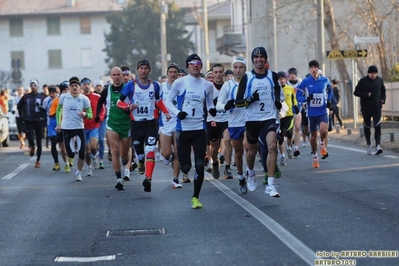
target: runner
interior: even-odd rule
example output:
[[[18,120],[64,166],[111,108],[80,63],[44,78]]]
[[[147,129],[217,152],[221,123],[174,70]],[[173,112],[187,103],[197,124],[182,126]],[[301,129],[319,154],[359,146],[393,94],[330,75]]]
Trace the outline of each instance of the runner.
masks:
[[[178,155],[181,171],[187,175],[191,168],[191,151],[194,151],[195,170],[194,179],[194,192],[191,200],[192,208],[195,209],[204,207],[199,200],[199,197],[204,178],[204,160],[206,149],[205,112],[204,105],[212,116],[215,116],[217,112],[213,104],[213,88],[211,83],[205,81],[200,75],[202,67],[202,62],[199,56],[195,54],[192,54],[186,58],[186,68],[188,69],[189,75],[176,80],[173,84],[166,103],[169,110],[177,116],[176,133],[178,148]],[[172,102],[177,99],[177,108]]]
[[[122,78],[122,70],[118,67],[113,67],[110,74],[113,83],[101,92],[101,96],[98,102],[97,107],[95,121],[96,123],[100,121],[101,117],[100,116],[102,107],[106,102],[107,122],[107,139],[111,148],[112,160],[111,159],[117,181],[115,188],[118,190],[124,190],[124,180],[122,179],[121,168],[121,159],[125,171],[129,171],[129,149],[131,144],[130,131],[130,124],[129,113],[124,111],[117,107],[117,103],[124,85]]]
[[[151,70],[151,66],[148,60],[143,59],[137,62],[137,69],[138,79],[128,82],[124,88],[116,105],[122,110],[130,112],[131,124],[131,134],[134,147],[138,157],[139,163],[138,169],[140,174],[145,174],[145,178],[142,183],[145,192],[151,192],[152,175],[155,165],[155,154],[158,135],[158,130],[155,118],[155,107],[157,107],[165,114],[167,121],[171,118],[168,111],[164,105],[159,93],[160,88],[158,82],[148,79]],[[124,101],[127,99],[131,102],[129,104]]]

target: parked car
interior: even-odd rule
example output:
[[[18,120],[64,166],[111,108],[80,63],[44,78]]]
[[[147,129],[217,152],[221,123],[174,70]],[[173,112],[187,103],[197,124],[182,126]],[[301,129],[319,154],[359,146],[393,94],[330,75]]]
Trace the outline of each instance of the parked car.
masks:
[[[0,108],[0,142],[3,147],[8,147],[9,145],[9,123],[8,114],[6,114],[4,109],[1,106]]]
[[[18,139],[18,132],[16,123],[15,112],[14,113],[14,114],[12,113],[14,100],[14,96],[9,96],[8,104],[9,106],[9,111],[8,115],[9,119],[9,131],[10,139]]]

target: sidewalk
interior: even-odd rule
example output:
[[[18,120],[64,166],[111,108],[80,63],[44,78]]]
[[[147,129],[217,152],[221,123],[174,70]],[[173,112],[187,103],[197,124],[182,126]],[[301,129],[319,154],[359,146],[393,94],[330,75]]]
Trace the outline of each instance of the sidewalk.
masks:
[[[338,133],[335,127],[328,135],[330,139],[343,141],[352,142],[359,146],[366,147],[366,143],[365,138],[363,132],[363,121],[359,121],[355,129],[354,126],[353,119],[343,119],[344,128],[340,128]],[[399,123],[382,122],[382,127],[381,146],[384,150],[388,150],[393,151],[399,153]],[[372,126],[371,131],[371,142],[373,148],[375,144],[374,137],[374,129]],[[392,133],[395,141],[391,142]],[[339,125],[337,122],[335,126]]]

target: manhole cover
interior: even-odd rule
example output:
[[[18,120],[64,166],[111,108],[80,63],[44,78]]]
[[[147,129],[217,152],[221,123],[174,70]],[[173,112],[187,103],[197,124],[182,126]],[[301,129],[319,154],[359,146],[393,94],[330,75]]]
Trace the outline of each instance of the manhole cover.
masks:
[[[131,236],[150,235],[164,235],[165,233],[165,228],[156,228],[154,229],[141,229],[121,230],[116,230],[108,231],[106,236],[108,237],[113,236]]]

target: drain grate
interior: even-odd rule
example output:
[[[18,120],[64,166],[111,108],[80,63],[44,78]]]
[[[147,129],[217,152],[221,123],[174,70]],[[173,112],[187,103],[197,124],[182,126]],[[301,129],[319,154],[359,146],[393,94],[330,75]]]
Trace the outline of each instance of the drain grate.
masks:
[[[167,232],[165,232],[165,228],[155,228],[153,229],[141,229],[121,230],[117,230],[107,231],[106,237],[116,236],[132,236],[151,235],[163,235]]]

